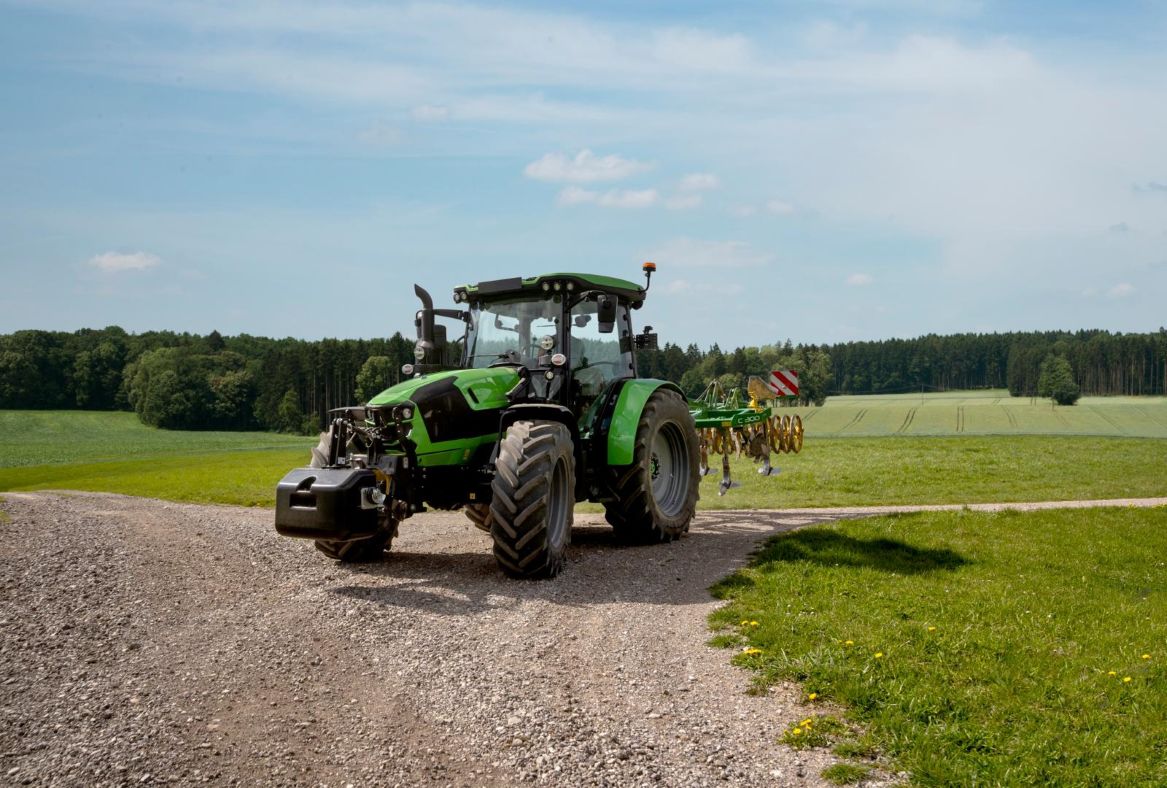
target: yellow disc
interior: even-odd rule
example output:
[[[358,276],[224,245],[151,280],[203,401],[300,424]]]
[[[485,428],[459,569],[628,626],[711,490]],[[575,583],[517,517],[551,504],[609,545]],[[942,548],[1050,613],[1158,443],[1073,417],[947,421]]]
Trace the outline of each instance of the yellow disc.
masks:
[[[802,420],[799,415],[795,415],[793,420],[792,441],[792,450],[796,453],[800,452],[803,445],[803,436],[804,432]]]

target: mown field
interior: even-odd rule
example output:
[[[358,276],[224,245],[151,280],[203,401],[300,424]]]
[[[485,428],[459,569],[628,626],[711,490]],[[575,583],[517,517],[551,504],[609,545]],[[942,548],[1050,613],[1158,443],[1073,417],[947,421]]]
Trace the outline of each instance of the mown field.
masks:
[[[800,413],[808,434],[820,438],[834,437],[1046,435],[1167,438],[1167,397],[1084,397],[1075,406],[1055,407],[1047,400],[1010,397],[1005,389],[970,392],[830,397],[822,408],[781,409],[780,413]]]

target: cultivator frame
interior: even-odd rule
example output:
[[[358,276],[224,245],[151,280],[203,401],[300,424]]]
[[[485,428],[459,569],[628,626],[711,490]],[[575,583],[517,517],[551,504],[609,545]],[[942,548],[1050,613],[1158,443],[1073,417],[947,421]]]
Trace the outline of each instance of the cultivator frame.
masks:
[[[740,390],[735,388],[727,394],[719,382],[715,380],[689,405],[698,435],[700,458],[700,475],[710,475],[709,454],[722,455],[722,478],[719,484],[719,495],[723,496],[730,489],[741,485],[731,479],[729,455],[736,452],[739,457],[745,455],[762,464],[757,473],[766,476],[775,475],[779,470],[771,464],[771,453],[799,453],[802,447],[804,430],[800,415],[778,415],[765,403],[777,397],[758,377],[751,377],[748,388],[749,402],[743,403]]]

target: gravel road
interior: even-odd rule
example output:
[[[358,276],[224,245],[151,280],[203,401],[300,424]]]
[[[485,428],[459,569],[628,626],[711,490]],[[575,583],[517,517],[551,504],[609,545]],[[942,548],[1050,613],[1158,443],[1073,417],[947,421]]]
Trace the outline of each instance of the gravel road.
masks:
[[[741,564],[761,538],[783,530],[879,510],[704,513],[681,542],[653,547],[620,547],[598,516],[577,516],[567,573],[549,582],[507,580],[496,570],[487,538],[458,513],[430,513],[406,521],[387,561],[358,567],[339,566],[316,553],[310,543],[275,536],[271,511],[179,504],[103,494],[6,493],[0,512],[0,784],[99,786],[132,784],[492,786],[520,783],[586,786],[819,785],[830,754],[790,750],[775,742],[785,727],[809,714],[795,686],[779,686],[763,697],[747,695],[748,675],[729,664],[730,653],[707,647],[706,615],[716,606],[706,587]]]

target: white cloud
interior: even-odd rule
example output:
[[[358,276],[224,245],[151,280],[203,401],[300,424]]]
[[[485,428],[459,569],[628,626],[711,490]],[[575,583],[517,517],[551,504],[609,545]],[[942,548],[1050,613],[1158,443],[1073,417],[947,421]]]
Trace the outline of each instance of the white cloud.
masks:
[[[588,149],[582,149],[571,159],[561,153],[549,153],[524,167],[524,174],[528,177],[537,180],[553,182],[590,183],[621,180],[652,168],[651,164],[623,158],[614,154],[603,156],[598,156]]]
[[[590,190],[575,186],[568,186],[559,193],[557,202],[562,205],[570,205],[593,204],[603,207],[632,209],[649,207],[657,203],[660,194],[655,189],[637,190],[614,189],[603,192]]]
[[[659,194],[654,188],[644,190],[611,190],[601,195],[597,202],[600,206],[620,208],[642,208],[651,206],[658,201]]]
[[[1123,282],[1114,286],[1108,291],[1108,295],[1112,298],[1117,299],[1126,298],[1134,294],[1135,290],[1134,286],[1127,282]]]
[[[860,287],[872,284],[874,281],[873,277],[867,274],[859,273],[855,273],[848,276],[845,280],[845,285],[853,287]]]
[[[447,120],[450,116],[450,109],[445,106],[429,104],[425,104],[416,107],[411,110],[411,116],[416,120],[423,122],[438,122]]]
[[[599,196],[599,192],[582,188],[577,186],[569,186],[561,190],[557,198],[557,202],[562,205],[577,205],[582,204],[595,203]]]
[[[696,208],[700,206],[702,202],[702,198],[700,194],[690,193],[684,193],[671,196],[665,202],[665,207],[671,210],[687,210]]]
[[[720,185],[720,181],[716,175],[709,173],[694,173],[686,175],[682,178],[678,186],[678,190],[682,192],[696,192],[717,189]]]
[[[733,240],[727,241],[707,241],[683,237],[668,242],[645,257],[662,263],[687,267],[714,267],[731,268],[754,267],[770,263],[775,259],[773,254],[756,250],[747,242]]]
[[[93,257],[87,261],[89,265],[102,271],[112,273],[126,271],[137,271],[146,270],[158,266],[161,261],[158,256],[143,252],[129,253],[107,252]]]
[[[768,214],[779,216],[783,216],[792,215],[796,210],[794,205],[786,201],[777,199],[771,199],[765,205],[765,209]]]

